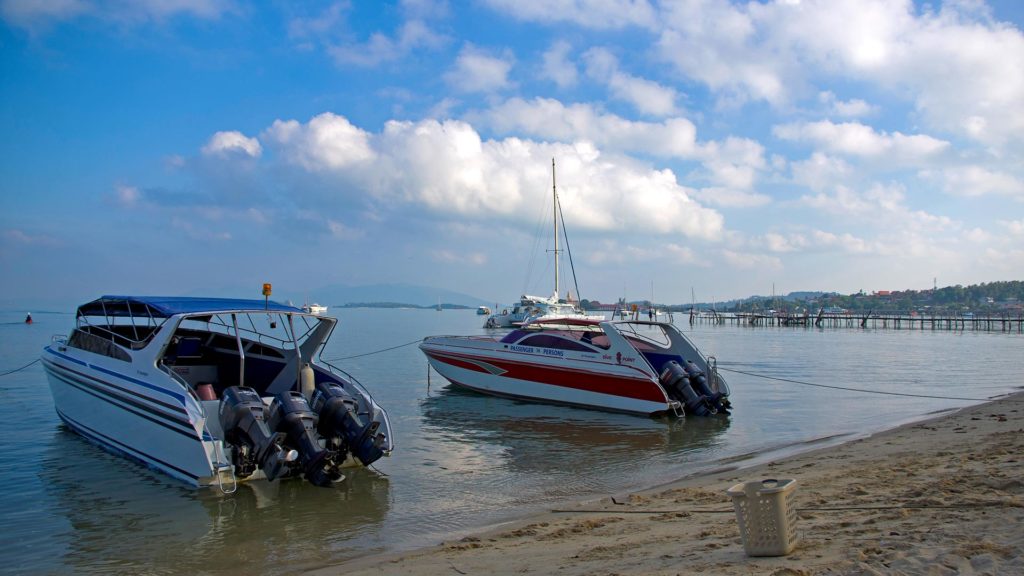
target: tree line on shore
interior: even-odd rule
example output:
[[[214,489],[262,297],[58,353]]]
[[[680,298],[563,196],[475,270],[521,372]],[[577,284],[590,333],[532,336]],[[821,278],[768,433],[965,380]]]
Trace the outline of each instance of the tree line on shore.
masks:
[[[882,291],[870,293],[860,292],[845,295],[834,292],[793,292],[783,296],[752,296],[744,299],[715,303],[676,304],[655,306],[677,312],[687,312],[692,308],[722,312],[760,312],[775,311],[795,313],[809,312],[816,313],[822,308],[830,312],[850,312],[956,314],[1003,314],[1024,312],[1024,281],[999,281],[966,286],[957,285],[925,290]],[[601,302],[584,300],[580,304],[586,309],[599,309]],[[634,302],[642,307],[651,305],[648,301]]]

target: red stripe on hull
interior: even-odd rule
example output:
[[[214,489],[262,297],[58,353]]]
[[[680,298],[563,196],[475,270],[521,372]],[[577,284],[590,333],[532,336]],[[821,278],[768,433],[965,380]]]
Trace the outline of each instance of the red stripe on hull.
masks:
[[[479,372],[488,373],[478,362],[494,366],[506,371],[500,376],[509,378],[574,389],[640,400],[662,403],[668,403],[664,390],[658,384],[646,379],[630,378],[605,374],[577,369],[561,368],[545,365],[499,360],[491,358],[433,351],[425,351],[433,360],[454,366]]]

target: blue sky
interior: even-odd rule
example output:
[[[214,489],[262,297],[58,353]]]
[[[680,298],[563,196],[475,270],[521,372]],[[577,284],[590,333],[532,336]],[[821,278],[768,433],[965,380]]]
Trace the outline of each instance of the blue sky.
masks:
[[[300,299],[332,284],[411,283],[460,291],[488,300],[510,302],[523,292],[549,293],[552,285],[549,230],[552,157],[582,296],[609,302],[622,295],[671,302],[732,298],[796,290],[894,290],[1021,279],[1024,257],[1024,10],[1016,1],[781,0],[764,2],[604,0],[437,2],[247,2],[243,0],[0,0],[0,304],[73,303],[105,293],[223,294],[258,297],[261,282],[274,282],[276,296]]]

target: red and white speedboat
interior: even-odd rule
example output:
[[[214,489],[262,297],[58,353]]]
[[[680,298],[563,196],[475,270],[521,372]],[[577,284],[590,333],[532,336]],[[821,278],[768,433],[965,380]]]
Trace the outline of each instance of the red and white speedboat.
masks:
[[[496,396],[648,415],[707,415],[729,412],[728,387],[717,371],[716,360],[701,353],[691,341],[672,324],[663,322],[568,320],[542,320],[529,323],[503,336],[434,336],[425,338],[420,346],[434,370],[456,385]]]

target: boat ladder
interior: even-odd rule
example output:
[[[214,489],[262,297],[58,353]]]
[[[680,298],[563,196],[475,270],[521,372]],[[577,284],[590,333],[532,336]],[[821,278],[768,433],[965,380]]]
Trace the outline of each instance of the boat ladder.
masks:
[[[212,437],[214,457],[211,462],[217,481],[217,485],[223,494],[233,494],[237,489],[237,480],[234,474],[234,467],[230,462],[225,453],[223,447],[223,442],[215,438],[210,432],[204,420],[203,428],[205,435]],[[230,478],[230,483],[227,487],[225,483],[225,477]]]
[[[685,418],[685,410],[681,402],[673,400],[668,403],[674,415],[679,418]]]
[[[718,392],[720,387],[719,384],[719,375],[717,367],[717,360],[715,356],[707,356],[708,376],[708,381],[710,389],[714,392]]]

